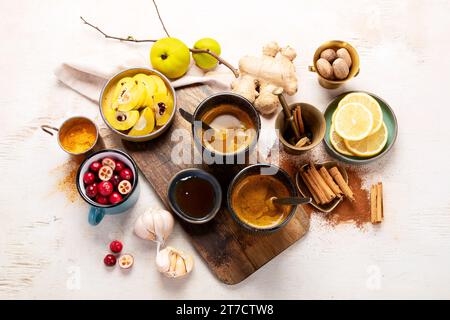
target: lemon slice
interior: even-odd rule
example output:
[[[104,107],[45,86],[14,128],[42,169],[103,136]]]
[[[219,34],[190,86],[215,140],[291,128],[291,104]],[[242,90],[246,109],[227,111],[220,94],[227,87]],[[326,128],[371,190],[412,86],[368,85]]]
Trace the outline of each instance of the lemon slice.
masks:
[[[336,131],[344,140],[357,141],[361,140],[367,137],[371,133],[373,125],[373,117],[371,112],[363,105],[359,103],[347,103],[338,109],[335,117],[334,126]]]
[[[376,155],[380,153],[386,145],[388,137],[388,131],[386,126],[383,121],[381,128],[376,133],[372,134],[364,139],[360,141],[344,141],[347,148],[352,152],[358,156],[363,157],[371,157]]]
[[[354,155],[346,146],[343,139],[336,133],[334,128],[334,124],[332,124],[330,129],[330,133],[329,135],[330,141],[335,150],[341,154],[349,156],[354,156]]]
[[[354,92],[356,93],[351,93],[345,96],[339,103],[336,111],[344,105],[350,103],[359,103],[363,105],[372,113],[373,119],[373,125],[372,129],[371,134],[376,132],[380,129],[383,122],[383,116],[381,108],[378,102],[373,97],[366,93],[360,92]],[[335,111],[332,118],[334,122],[336,112]]]

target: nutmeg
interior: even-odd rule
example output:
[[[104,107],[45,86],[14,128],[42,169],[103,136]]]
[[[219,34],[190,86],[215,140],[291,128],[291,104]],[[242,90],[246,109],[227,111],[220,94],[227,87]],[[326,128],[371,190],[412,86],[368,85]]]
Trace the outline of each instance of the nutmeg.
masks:
[[[336,51],[330,48],[323,51],[322,52],[320,55],[320,58],[322,58],[328,61],[330,64],[338,57]]]
[[[323,58],[320,58],[316,63],[317,70],[322,77],[329,80],[333,79],[333,68],[329,61]]]
[[[340,48],[336,53],[337,57],[343,59],[346,63],[349,69],[352,65],[352,59],[347,49],[343,48]]]
[[[343,58],[338,58],[333,62],[333,66],[334,76],[339,80],[343,80],[347,78],[349,74],[349,70],[350,72],[348,65]]]

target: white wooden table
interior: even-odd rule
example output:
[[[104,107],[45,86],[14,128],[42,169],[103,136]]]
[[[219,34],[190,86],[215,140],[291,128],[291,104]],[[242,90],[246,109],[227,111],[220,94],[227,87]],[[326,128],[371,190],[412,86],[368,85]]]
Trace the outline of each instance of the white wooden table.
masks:
[[[144,299],[167,298],[215,298],[262,299],[285,298],[450,298],[450,170],[446,168],[449,159],[450,117],[448,94],[450,67],[449,19],[450,2],[442,0],[380,1],[226,1],[159,1],[159,7],[170,33],[190,44],[205,36],[215,37],[223,46],[223,56],[235,64],[243,54],[259,54],[262,44],[273,39],[291,45],[300,52],[296,63],[302,88],[294,100],[309,102],[324,109],[329,101],[342,91],[356,89],[371,91],[386,99],[394,109],[399,121],[398,143],[388,157],[364,169],[371,171],[368,184],[382,179],[385,186],[385,222],[379,227],[366,226],[362,231],[352,225],[326,226],[320,217],[313,217],[311,229],[307,236],[238,286],[228,286],[217,281],[194,251],[185,233],[177,224],[170,241],[171,245],[194,253],[196,265],[192,275],[180,282],[166,279],[156,272],[154,263],[155,247],[132,234],[133,221],[147,206],[162,206],[150,186],[142,179],[142,193],[137,206],[127,215],[107,219],[95,228],[87,224],[87,205],[79,198],[72,203],[56,186],[61,179],[61,166],[68,160],[55,141],[37,128],[42,123],[60,124],[68,115],[85,114],[101,122],[95,105],[57,82],[52,69],[69,56],[107,50],[111,43],[80,23],[79,16],[84,16],[113,34],[132,35],[139,37],[162,37],[163,33],[150,0],[126,2],[113,0],[89,1],[1,1],[0,6],[0,58],[0,107],[3,113],[0,119],[0,214],[0,298],[133,298]],[[306,71],[315,50],[322,42],[331,39],[349,40],[359,51],[362,62],[361,75],[339,91],[327,91],[319,87],[314,75]],[[102,260],[109,241],[115,238],[123,239],[126,251],[135,254],[136,264],[130,274],[104,268]]]

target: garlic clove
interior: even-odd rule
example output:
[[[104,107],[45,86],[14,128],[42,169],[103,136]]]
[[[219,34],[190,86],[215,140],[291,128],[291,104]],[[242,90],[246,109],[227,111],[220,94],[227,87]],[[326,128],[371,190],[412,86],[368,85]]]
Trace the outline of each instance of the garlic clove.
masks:
[[[170,257],[165,250],[158,251],[156,258],[156,263],[158,271],[162,273],[168,272],[170,268]]]
[[[175,276],[181,276],[187,273],[186,268],[184,261],[184,259],[179,255],[178,254],[176,261],[175,269],[174,272],[175,272]]]
[[[189,255],[172,247],[166,247],[165,249],[161,250],[157,253],[156,262],[158,271],[162,273],[166,276],[170,278],[178,278],[186,275],[192,271],[194,265],[192,256]]]
[[[173,252],[171,252],[170,254],[169,252],[170,258],[170,265],[169,272],[174,272],[176,267],[177,258],[177,254]]]

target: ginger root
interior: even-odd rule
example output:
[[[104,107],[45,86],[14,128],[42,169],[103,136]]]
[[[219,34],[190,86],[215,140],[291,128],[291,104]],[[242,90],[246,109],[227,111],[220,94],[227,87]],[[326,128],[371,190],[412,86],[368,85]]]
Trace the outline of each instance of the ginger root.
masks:
[[[231,84],[232,91],[243,96],[252,102],[260,113],[265,115],[273,113],[279,107],[279,101],[277,95],[273,92],[281,88],[286,94],[291,95],[296,94],[298,87],[298,82],[293,61],[296,57],[296,51],[291,47],[280,48],[276,42],[270,42],[263,47],[263,57],[246,56],[240,59],[239,64],[240,77]]]

